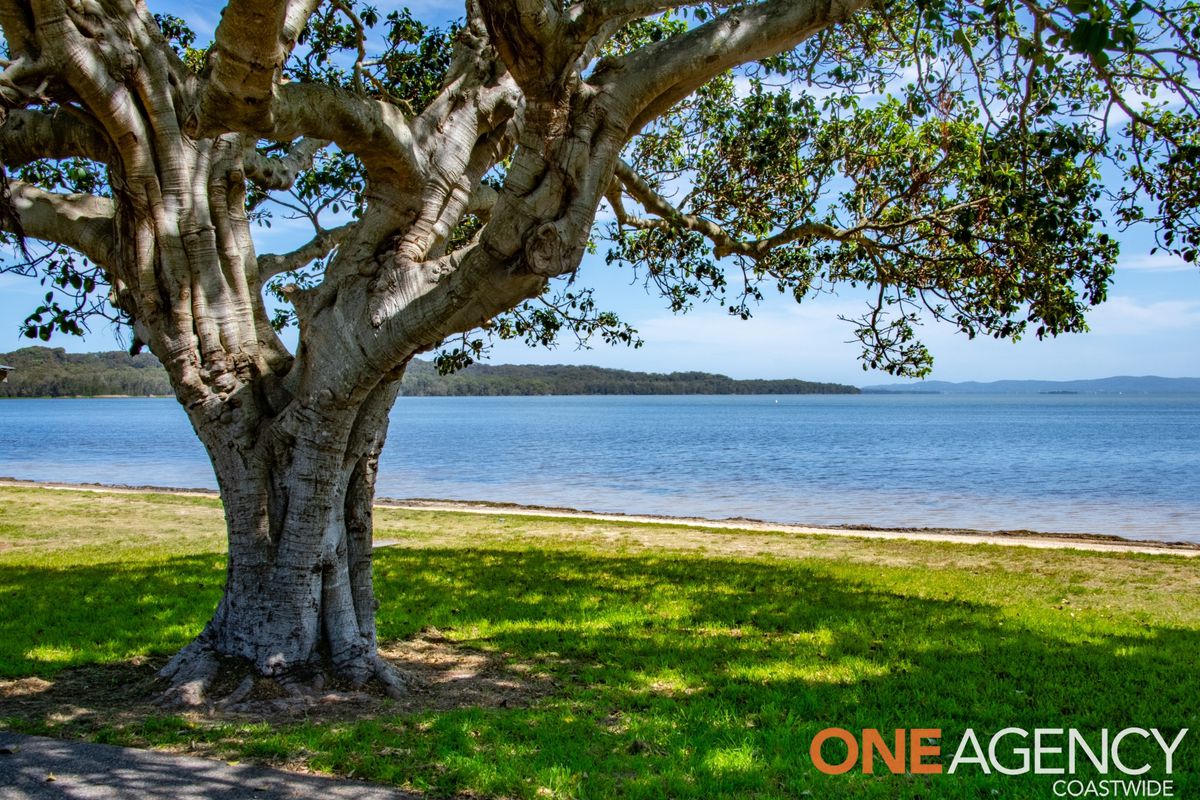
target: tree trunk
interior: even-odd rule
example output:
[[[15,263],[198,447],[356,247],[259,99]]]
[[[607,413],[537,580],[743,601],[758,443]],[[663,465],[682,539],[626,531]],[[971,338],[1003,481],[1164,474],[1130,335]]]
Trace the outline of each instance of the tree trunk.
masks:
[[[207,692],[223,657],[247,661],[256,673],[294,689],[323,686],[326,676],[338,678],[355,689],[378,678],[393,695],[403,690],[403,681],[377,654],[375,619],[376,602],[372,582],[372,510],[378,459],[386,434],[390,409],[398,392],[398,380],[380,384],[360,405],[348,406],[333,402],[308,408],[308,418],[296,437],[264,429],[256,457],[249,458],[231,447],[222,447],[219,429],[200,430],[212,456],[225,508],[229,546],[225,590],[213,616],[201,634],[159,673],[172,683],[165,699],[172,704],[195,705],[207,702]]]

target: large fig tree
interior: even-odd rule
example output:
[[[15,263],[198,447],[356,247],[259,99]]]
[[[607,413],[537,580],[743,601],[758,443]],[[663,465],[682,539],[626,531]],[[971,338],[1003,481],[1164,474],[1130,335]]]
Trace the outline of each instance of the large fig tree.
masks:
[[[4,266],[40,278],[49,291],[24,325],[32,337],[82,330],[87,314],[104,313],[130,326],[134,349],[145,345],[160,359],[215,469],[227,520],[229,552],[225,593],[204,631],[163,670],[175,701],[201,702],[220,664],[237,657],[287,684],[331,672],[355,685],[377,680],[400,692],[404,681],[377,655],[372,566],[372,501],[379,455],[404,366],[418,353],[436,351],[447,369],[471,361],[495,335],[548,343],[560,332],[631,342],[637,334],[596,305],[577,270],[589,248],[607,248],[607,268],[626,268],[677,311],[709,298],[745,317],[768,289],[803,299],[840,285],[857,286],[867,305],[851,327],[862,341],[864,364],[903,374],[924,374],[931,360],[915,334],[922,320],[939,319],[971,336],[1055,335],[1084,328],[1084,310],[1103,299],[1117,251],[1111,228],[1145,223],[1163,247],[1190,261],[1197,254],[1199,6],[1165,0],[768,0],[700,3],[653,0],[467,0],[458,20],[430,28],[404,10],[379,10],[354,0],[230,0],[207,47],[176,16],[152,13],[141,0],[0,0],[6,51],[0,82],[0,224],[13,251]],[[284,254],[257,253],[251,229],[281,215],[312,222],[312,237]],[[299,345],[289,352],[278,331],[293,322]]]

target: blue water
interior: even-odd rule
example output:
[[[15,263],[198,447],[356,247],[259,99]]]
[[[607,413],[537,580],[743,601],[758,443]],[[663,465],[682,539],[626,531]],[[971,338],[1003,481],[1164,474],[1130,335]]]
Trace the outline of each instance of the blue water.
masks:
[[[753,518],[796,523],[1006,529],[1115,534],[1138,538],[1200,541],[1200,396],[1039,396],[865,395],[861,396],[402,398],[397,404],[380,472],[379,496],[504,501],[630,513]],[[38,480],[214,487],[213,473],[181,410],[173,400],[145,399],[0,400],[0,475]]]

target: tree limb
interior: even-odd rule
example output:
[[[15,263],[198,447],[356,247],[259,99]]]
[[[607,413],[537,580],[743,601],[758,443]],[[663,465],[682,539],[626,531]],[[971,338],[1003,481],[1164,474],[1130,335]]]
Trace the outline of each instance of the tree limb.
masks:
[[[479,0],[478,6],[492,45],[517,82],[528,95],[544,96],[561,80],[565,67],[575,60],[567,54],[572,44],[563,28],[563,16],[556,3],[545,0]]]
[[[630,21],[692,4],[686,0],[582,0],[568,7],[564,15],[572,33],[577,37],[592,37],[613,20]]]
[[[589,82],[608,90],[613,108],[628,120],[631,135],[714,77],[736,66],[788,50],[810,36],[866,7],[870,0],[767,0],[747,7],[739,7],[687,32],[641,48],[621,58],[603,62]]]
[[[285,272],[299,269],[314,260],[325,257],[348,235],[355,223],[349,223],[342,226],[318,233],[314,238],[295,250],[284,254],[263,254],[258,257],[259,282],[265,284],[269,279]]]
[[[70,247],[98,264],[104,265],[111,262],[115,244],[114,205],[110,199],[84,194],[65,195],[46,191],[19,180],[13,180],[8,183],[9,197],[12,209],[16,212],[23,234],[30,237]]]
[[[243,159],[246,178],[264,189],[271,190],[284,190],[292,187],[300,172],[311,167],[316,154],[330,143],[326,140],[315,139],[304,137],[293,143],[285,155],[277,157],[267,156],[252,148],[247,149]]]
[[[485,220],[490,218],[492,210],[499,198],[499,192],[490,185],[481,183],[476,188],[470,197],[467,205],[466,212]]]
[[[8,48],[9,57],[16,58],[27,53],[34,45],[35,39],[33,22],[27,4],[13,0],[0,0],[0,28],[3,32]]]
[[[360,96],[346,90],[315,83],[288,83],[277,88],[272,105],[271,126],[254,132],[261,137],[285,141],[301,137],[332,141],[342,150],[358,156],[363,162],[373,182],[400,184],[417,178],[425,167],[408,122],[399,108],[389,103]]]
[[[208,58],[210,70],[200,100],[199,128],[202,136],[228,131],[240,131],[268,135],[271,127],[272,98],[277,88],[281,69],[308,17],[315,11],[320,0],[230,0],[223,11]]]
[[[639,217],[628,214],[620,200],[619,193],[609,192],[609,198],[619,223],[642,229],[683,229],[699,233],[713,243],[715,257],[721,258],[733,255],[743,255],[757,260],[769,254],[771,250],[805,238],[821,238],[840,241],[855,241],[871,248],[879,244],[864,236],[865,227],[840,229],[824,223],[806,222],[785,229],[771,236],[753,240],[742,240],[730,234],[717,223],[699,216],[683,213],[655,190],[624,161],[619,161],[616,170],[616,176],[625,189],[648,211],[658,218]]]
[[[9,167],[20,166],[36,160],[80,157],[99,162],[109,162],[113,156],[112,148],[103,130],[66,111],[45,112],[27,109],[14,109],[0,116],[4,120],[0,126],[0,160]]]

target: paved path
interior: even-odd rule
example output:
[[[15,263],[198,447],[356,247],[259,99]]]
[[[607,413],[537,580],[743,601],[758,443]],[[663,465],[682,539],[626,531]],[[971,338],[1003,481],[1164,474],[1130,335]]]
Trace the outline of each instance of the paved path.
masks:
[[[258,766],[232,765],[217,761],[158,752],[18,735],[0,731],[0,797],[4,800],[226,800],[278,800],[304,798],[323,800],[418,800],[418,796],[368,784],[285,772]]]

